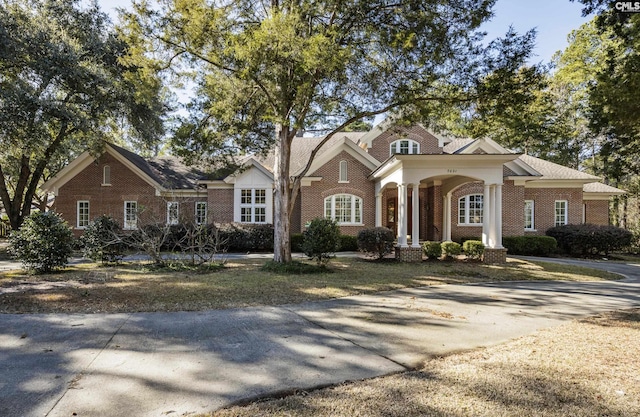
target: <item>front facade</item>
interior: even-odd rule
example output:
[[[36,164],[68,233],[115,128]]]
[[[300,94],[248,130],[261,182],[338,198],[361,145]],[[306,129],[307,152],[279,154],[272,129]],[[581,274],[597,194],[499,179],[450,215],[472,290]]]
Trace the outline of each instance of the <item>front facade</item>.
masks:
[[[383,125],[368,132],[338,133],[322,147],[305,176],[291,218],[291,233],[301,233],[306,223],[317,217],[330,217],[339,223],[342,233],[355,235],[361,229],[376,226],[386,226],[397,232],[399,256],[410,261],[421,256],[419,241],[481,239],[488,249],[503,257],[502,236],[541,234],[554,225],[584,223],[609,224],[609,199],[623,191],[598,182],[597,177],[526,155],[515,154],[490,140],[449,139],[437,136],[423,127],[395,128]],[[102,214],[111,215],[127,230],[148,222],[172,224],[187,221],[214,223],[271,223],[273,219],[273,155],[260,159],[252,157],[244,159],[245,168],[238,173],[218,178],[209,178],[205,173],[187,168],[175,158],[144,159],[119,147],[107,144],[103,155],[96,159],[85,153],[44,185],[45,189],[55,194],[55,208],[79,234],[90,220]],[[294,176],[307,164],[309,155],[322,138],[295,138],[292,147],[291,172]]]

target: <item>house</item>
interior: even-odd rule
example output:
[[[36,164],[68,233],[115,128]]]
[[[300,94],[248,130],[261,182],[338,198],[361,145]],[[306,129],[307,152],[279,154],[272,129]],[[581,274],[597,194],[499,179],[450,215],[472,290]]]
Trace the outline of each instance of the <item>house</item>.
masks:
[[[502,236],[542,234],[552,226],[573,223],[609,224],[609,198],[625,192],[599,182],[598,177],[527,155],[513,153],[490,139],[453,139],[439,136],[419,125],[408,128],[395,128],[384,124],[367,132],[346,132],[335,135],[321,148],[304,178],[291,220],[291,233],[302,232],[305,224],[314,218],[326,216],[337,220],[343,234],[354,234],[366,227],[385,226],[397,231],[399,259],[410,261],[421,259],[420,240],[459,240],[466,237],[481,238],[487,249],[487,261],[500,261],[506,258],[506,251],[502,246]],[[187,219],[200,223],[271,223],[273,218],[273,154],[264,158],[248,157],[243,160],[245,170],[229,175],[208,176],[205,172],[184,166],[176,157],[145,159],[118,146],[107,144],[104,153],[98,159],[84,153],[45,184],[44,189],[55,195],[55,208],[80,233],[93,217],[103,214],[112,215],[126,229],[134,229],[146,222],[175,224]],[[309,160],[309,155],[323,138],[296,137],[292,145],[291,175],[299,174]]]

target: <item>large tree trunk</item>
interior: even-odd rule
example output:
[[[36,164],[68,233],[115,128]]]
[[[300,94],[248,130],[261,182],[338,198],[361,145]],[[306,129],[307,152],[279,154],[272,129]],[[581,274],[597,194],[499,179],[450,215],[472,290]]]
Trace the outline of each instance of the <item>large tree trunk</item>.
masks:
[[[290,128],[287,126],[282,126],[276,131],[277,136],[275,150],[274,173],[274,184],[275,188],[274,203],[274,262],[286,263],[291,261],[290,232],[290,212],[289,214],[291,184],[289,168],[290,168],[291,147]]]

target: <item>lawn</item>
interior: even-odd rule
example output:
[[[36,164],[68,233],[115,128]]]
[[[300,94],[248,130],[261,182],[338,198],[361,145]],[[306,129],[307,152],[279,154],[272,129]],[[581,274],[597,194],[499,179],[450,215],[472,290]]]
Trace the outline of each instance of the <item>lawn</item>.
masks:
[[[190,311],[264,305],[277,305],[327,299],[418,286],[517,280],[564,280],[583,281],[619,279],[618,275],[592,269],[541,262],[530,262],[513,259],[503,265],[491,265],[461,262],[426,262],[415,264],[388,262],[380,263],[358,258],[339,258],[332,260],[329,271],[311,274],[291,274],[262,271],[263,260],[230,261],[217,271],[202,272],[185,269],[172,270],[168,269],[158,270],[142,263],[130,263],[112,267],[105,267],[94,264],[74,265],[58,273],[32,276],[19,272],[0,273],[0,313],[37,313],[55,312],[78,313],[157,311]]]
[[[550,416],[640,416],[640,309],[618,311],[544,330],[502,345],[431,360],[418,370],[364,381],[353,382],[311,392],[300,392],[284,398],[259,401],[243,407],[234,407],[206,415],[215,417],[282,416],[408,416],[459,416]]]

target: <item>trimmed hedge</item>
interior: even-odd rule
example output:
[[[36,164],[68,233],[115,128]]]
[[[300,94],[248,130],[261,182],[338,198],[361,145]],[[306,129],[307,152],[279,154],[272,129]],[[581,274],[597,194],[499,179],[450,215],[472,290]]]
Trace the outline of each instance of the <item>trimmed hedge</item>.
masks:
[[[459,243],[450,241],[446,241],[441,244],[442,252],[446,260],[451,260],[455,256],[462,254],[462,247]]]
[[[462,249],[469,259],[475,260],[479,260],[481,259],[485,249],[485,245],[481,241],[477,240],[465,240],[462,246]]]
[[[230,251],[273,251],[274,237],[274,229],[272,224],[251,224],[231,223],[222,225],[219,227],[219,233],[222,241],[226,242],[226,249]]]
[[[613,251],[623,249],[631,244],[633,236],[632,232],[624,229],[613,226],[605,226],[589,224],[581,224],[577,225],[567,225],[554,227],[547,230],[547,235],[556,239],[561,250],[568,254],[576,256],[584,256],[607,255]]]
[[[343,252],[350,251],[358,251],[358,243],[357,236],[345,235],[340,235],[340,244],[339,251]]]
[[[438,259],[442,256],[442,250],[441,243],[433,241],[427,241],[422,244],[423,253],[429,260]]]
[[[548,256],[557,251],[558,244],[555,238],[548,236],[544,236],[533,235],[529,236],[517,236],[503,237],[503,246],[508,249],[508,254],[513,255],[542,256]]]

